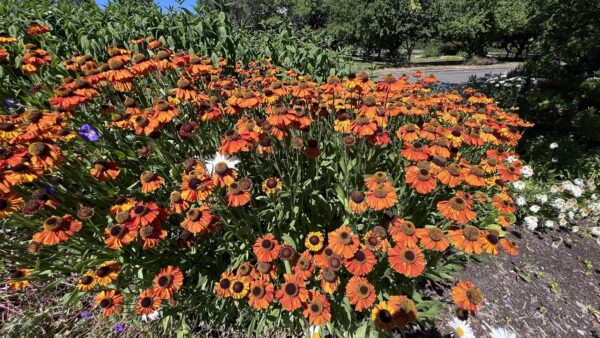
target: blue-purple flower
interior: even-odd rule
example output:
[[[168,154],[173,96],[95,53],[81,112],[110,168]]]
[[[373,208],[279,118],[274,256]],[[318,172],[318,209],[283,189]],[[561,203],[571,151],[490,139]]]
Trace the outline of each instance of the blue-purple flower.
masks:
[[[92,126],[88,124],[84,124],[80,129],[78,133],[83,139],[89,142],[95,142],[99,140],[100,136],[97,129]]]
[[[124,326],[120,324],[116,324],[113,329],[114,329],[114,331],[119,333],[123,331],[124,331]]]

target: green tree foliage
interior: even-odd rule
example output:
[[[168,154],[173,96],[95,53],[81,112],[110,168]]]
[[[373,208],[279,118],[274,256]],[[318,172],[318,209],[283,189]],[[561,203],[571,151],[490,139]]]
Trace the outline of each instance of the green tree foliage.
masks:
[[[454,43],[466,53],[468,58],[477,55],[485,56],[487,47],[493,36],[494,22],[494,11],[496,0],[441,0],[438,4],[440,7],[442,15],[440,30],[442,38]]]
[[[512,51],[517,58],[527,52],[532,40],[539,32],[539,26],[536,19],[539,15],[539,6],[536,6],[535,0],[500,0],[495,4],[493,12],[495,27],[495,35],[498,46],[505,49],[507,58]]]

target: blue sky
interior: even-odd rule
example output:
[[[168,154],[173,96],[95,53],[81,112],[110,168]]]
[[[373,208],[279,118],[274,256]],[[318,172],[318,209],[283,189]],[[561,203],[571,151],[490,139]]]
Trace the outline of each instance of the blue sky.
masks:
[[[175,0],[154,0],[157,4],[161,5],[163,8],[167,8],[170,6],[176,7],[180,7],[180,6]],[[192,10],[193,9],[192,7],[196,4],[196,0],[184,0],[182,5],[181,6],[182,7]],[[111,0],[95,0],[97,4],[102,6],[107,4]]]

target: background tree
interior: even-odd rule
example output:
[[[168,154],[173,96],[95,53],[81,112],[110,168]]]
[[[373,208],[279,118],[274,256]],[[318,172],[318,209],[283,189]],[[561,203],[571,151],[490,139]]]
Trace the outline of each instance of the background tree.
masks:
[[[540,8],[535,3],[536,0],[499,0],[494,7],[495,34],[498,45],[506,51],[507,59],[512,51],[515,57],[520,57],[523,53],[527,51],[534,39],[539,33],[539,26],[534,18],[539,15]]]
[[[438,4],[441,14],[441,23],[440,30],[442,38],[455,44],[467,54],[467,58],[471,58],[475,55],[486,56],[486,49],[490,43],[494,28],[494,9],[496,4],[496,0],[440,0]]]

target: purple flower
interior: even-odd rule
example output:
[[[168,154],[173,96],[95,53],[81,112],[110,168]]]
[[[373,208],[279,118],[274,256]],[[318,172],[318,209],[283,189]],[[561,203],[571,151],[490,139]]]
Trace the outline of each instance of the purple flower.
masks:
[[[10,99],[6,99],[4,100],[5,106],[9,109],[10,109],[15,105],[15,101],[14,101]]]
[[[90,320],[91,319],[91,315],[86,311],[85,310],[80,313],[80,317],[86,320]]]
[[[45,183],[45,189],[48,194],[52,195],[56,195],[57,193],[56,189],[49,183]]]
[[[116,324],[113,329],[114,329],[115,332],[119,332],[119,333],[123,331],[124,331],[124,326],[120,324]]]
[[[93,127],[88,124],[84,124],[80,129],[78,133],[83,139],[89,142],[95,142],[99,140],[100,136],[97,129]]]

